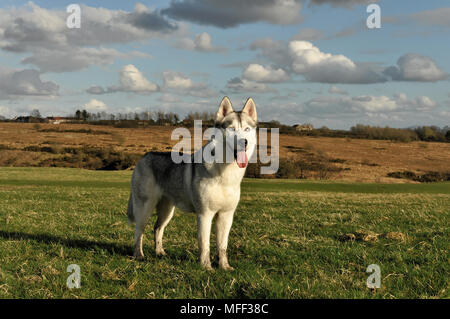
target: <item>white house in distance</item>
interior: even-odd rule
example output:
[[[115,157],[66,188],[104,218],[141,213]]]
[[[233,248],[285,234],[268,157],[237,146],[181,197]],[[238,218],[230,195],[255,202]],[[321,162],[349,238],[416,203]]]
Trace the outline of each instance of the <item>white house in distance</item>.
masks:
[[[48,122],[48,123],[55,124],[60,124],[68,121],[71,119],[64,117],[48,117],[46,118]]]

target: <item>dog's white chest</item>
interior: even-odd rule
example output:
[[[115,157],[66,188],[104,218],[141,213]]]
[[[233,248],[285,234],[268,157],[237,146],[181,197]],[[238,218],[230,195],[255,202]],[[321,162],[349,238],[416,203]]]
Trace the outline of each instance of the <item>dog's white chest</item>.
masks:
[[[212,182],[207,184],[202,187],[203,191],[202,195],[202,204],[210,210],[215,212],[220,211],[227,211],[234,210],[239,202],[240,196],[240,184],[230,185],[224,185],[220,183],[216,183]]]
[[[240,185],[236,187],[218,185],[218,186],[213,188],[214,194],[216,194],[213,199],[214,205],[215,210],[226,211],[234,210],[238,204],[240,197]]]

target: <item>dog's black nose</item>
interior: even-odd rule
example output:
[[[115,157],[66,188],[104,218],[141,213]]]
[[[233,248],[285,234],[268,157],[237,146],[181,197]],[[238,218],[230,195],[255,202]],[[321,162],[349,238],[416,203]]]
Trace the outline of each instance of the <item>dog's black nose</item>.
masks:
[[[240,139],[238,142],[238,146],[242,149],[246,149],[246,148],[248,144],[248,143],[247,139]]]

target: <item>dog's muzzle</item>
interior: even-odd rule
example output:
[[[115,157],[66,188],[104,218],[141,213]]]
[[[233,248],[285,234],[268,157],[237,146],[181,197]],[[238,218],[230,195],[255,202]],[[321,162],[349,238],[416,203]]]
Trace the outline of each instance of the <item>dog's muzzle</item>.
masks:
[[[248,143],[247,139],[243,138],[238,140],[236,136],[235,143],[235,145],[234,156],[238,166],[241,168],[245,168],[248,164],[248,158],[246,152],[247,147]]]

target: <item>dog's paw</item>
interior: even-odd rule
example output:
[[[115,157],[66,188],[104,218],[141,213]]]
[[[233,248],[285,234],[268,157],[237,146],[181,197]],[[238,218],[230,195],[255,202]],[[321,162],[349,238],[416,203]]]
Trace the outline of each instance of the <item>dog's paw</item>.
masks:
[[[229,265],[221,265],[219,266],[221,270],[222,269],[226,271],[234,271],[235,269]]]
[[[205,270],[210,271],[214,271],[214,270],[211,265],[210,263],[201,263],[202,268]]]
[[[133,258],[137,261],[144,261],[145,259],[144,255],[140,254],[134,254]]]
[[[156,252],[156,256],[159,257],[161,257],[166,256],[166,252],[162,249],[161,250],[157,250]]]

